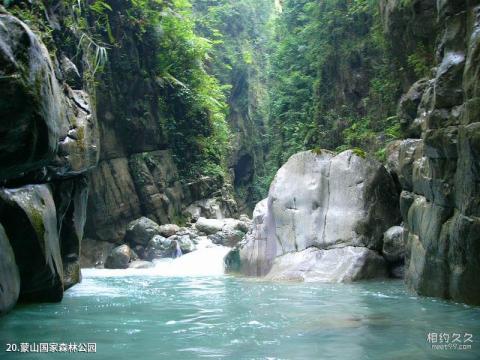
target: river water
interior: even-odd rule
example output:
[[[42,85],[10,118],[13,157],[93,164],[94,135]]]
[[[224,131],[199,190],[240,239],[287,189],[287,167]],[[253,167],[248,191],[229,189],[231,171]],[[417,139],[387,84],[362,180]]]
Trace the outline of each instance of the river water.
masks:
[[[433,299],[416,297],[405,290],[402,281],[380,281],[351,284],[272,283],[223,275],[219,261],[204,261],[210,257],[220,259],[226,250],[218,248],[176,260],[162,261],[152,270],[83,270],[84,282],[67,291],[61,304],[20,305],[11,313],[0,320],[0,343],[3,347],[0,358],[15,359],[190,359],[209,358],[232,359],[439,359],[480,359],[480,308]],[[96,344],[96,353],[16,353],[4,351],[7,344],[34,343],[87,343]],[[453,344],[446,350],[431,348],[446,344]],[[460,345],[472,346],[470,350],[459,350]],[[444,335],[440,341],[440,333],[449,335],[448,343]]]

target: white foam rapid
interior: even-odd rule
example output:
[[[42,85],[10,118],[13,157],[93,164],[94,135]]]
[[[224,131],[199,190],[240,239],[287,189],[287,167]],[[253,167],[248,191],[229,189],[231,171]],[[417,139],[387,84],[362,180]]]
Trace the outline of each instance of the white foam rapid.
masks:
[[[231,249],[228,247],[216,245],[206,238],[203,238],[197,245],[197,250],[174,259],[159,259],[154,261],[154,267],[146,269],[120,269],[116,270],[110,269],[82,269],[82,274],[87,277],[112,277],[138,275],[147,276],[182,277],[209,276],[219,276],[224,274],[224,258]]]

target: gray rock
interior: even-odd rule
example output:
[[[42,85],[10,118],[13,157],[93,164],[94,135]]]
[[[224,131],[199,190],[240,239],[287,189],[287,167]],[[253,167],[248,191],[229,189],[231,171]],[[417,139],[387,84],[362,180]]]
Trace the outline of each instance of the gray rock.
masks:
[[[63,266],[64,282],[64,291],[81,281],[80,261],[81,243],[83,239],[84,227],[86,220],[86,214],[88,194],[88,186],[86,178],[79,176],[71,179],[55,183],[52,187],[54,200],[56,206],[57,218],[57,222],[59,230],[59,235]]]
[[[393,278],[400,279],[404,279],[405,275],[405,266],[402,262],[402,264],[397,264],[391,267],[390,272],[390,276]]]
[[[197,200],[186,208],[185,212],[193,221],[197,220],[202,217],[214,219],[222,219],[230,217],[234,215],[237,207],[236,203],[233,199],[229,198],[209,198],[205,199]]]
[[[174,235],[178,233],[181,229],[178,225],[172,224],[166,224],[160,226],[160,235],[165,237],[167,238]]]
[[[222,230],[224,225],[224,221],[216,219],[207,219],[202,217],[201,216],[195,224],[196,229],[208,235],[211,235],[216,233]]]
[[[64,78],[68,85],[75,89],[82,89],[82,79],[78,70],[75,64],[66,56],[62,56],[60,60],[60,64],[61,68]]]
[[[227,228],[212,235],[207,236],[214,244],[232,247],[236,246],[242,240],[246,233],[239,230],[231,229]]]
[[[10,100],[0,104],[0,119],[16,119],[12,121],[4,121],[1,126],[2,140],[0,144],[0,180],[18,178],[28,173],[37,182],[57,178],[69,177],[83,173],[95,166],[98,160],[98,132],[96,116],[91,108],[88,94],[80,90],[73,90],[65,83],[65,91],[57,79],[54,66],[47,49],[40,39],[29,27],[14,16],[1,13],[0,18],[0,63],[2,63],[2,85],[0,89],[0,98]]]
[[[146,246],[154,236],[161,234],[161,229],[159,225],[150,219],[145,217],[142,217],[136,220],[135,220],[128,224],[127,229],[125,236],[125,242],[131,244],[137,244],[141,245]]]
[[[160,150],[131,155],[129,159],[129,165],[130,173],[134,182],[136,191],[142,205],[143,214],[159,224],[167,224],[173,221],[181,215],[182,211],[181,207],[184,199],[183,187],[179,180],[178,171],[173,158],[171,150]]]
[[[134,260],[136,261],[132,261],[129,265],[129,268],[138,269],[144,269],[153,268],[154,266],[154,264],[152,262],[139,260]]]
[[[195,244],[193,242],[188,236],[182,236],[176,241],[178,241],[182,254],[186,254],[196,250]]]
[[[10,99],[0,107],[0,118],[5,119],[1,125],[2,140],[0,144],[0,179],[6,179],[14,177],[22,172],[37,170],[47,162],[51,161],[57,152],[58,142],[62,130],[68,131],[65,120],[65,109],[59,84],[55,77],[53,66],[47,49],[38,37],[29,29],[27,25],[15,17],[5,14],[0,14],[0,62],[2,66],[2,85],[0,89],[0,99]],[[36,106],[26,106],[26,104],[35,104]]]
[[[108,256],[105,262],[105,268],[110,269],[124,269],[128,268],[132,255],[131,248],[127,245],[120,245],[122,246],[115,247]]]
[[[402,141],[400,145],[399,157],[399,161],[397,171],[399,181],[403,189],[412,191],[413,187],[413,169],[415,161],[417,161],[421,158],[421,154],[423,147],[423,141],[418,139],[407,139]]]
[[[373,160],[360,158],[350,150],[336,156],[328,151],[323,151],[321,155],[305,152],[294,155],[278,172],[270,188],[268,199],[259,203],[254,211],[252,228],[240,246],[239,252],[241,272],[248,275],[261,276],[269,274],[276,258],[289,253],[299,252],[312,247],[323,249],[344,248],[348,246],[368,248],[372,250],[381,250],[384,231],[399,221],[398,195],[393,180],[384,167]]]
[[[154,259],[163,258],[170,258],[174,256],[176,252],[177,247],[177,243],[174,238],[175,236],[168,238],[159,235],[155,235],[149,242],[145,250],[145,254],[144,259],[151,261]]]
[[[223,230],[230,231],[239,231],[244,233],[248,232],[249,226],[246,222],[239,220],[230,218],[222,219],[208,219],[201,217],[195,224],[195,228],[199,231],[208,235],[212,235],[217,233]]]
[[[62,256],[60,248],[56,210],[50,186],[46,185],[30,185],[15,189],[0,189],[0,221],[9,237],[10,243],[14,251],[21,278],[21,289],[20,298],[27,301],[52,302],[60,301],[63,297],[64,283]]]
[[[275,259],[271,269],[265,279],[277,281],[332,282],[349,282],[382,277],[386,277],[388,274],[385,260],[376,252],[363,247],[355,247],[347,246],[347,247],[325,250],[310,248],[297,252],[288,253]]]
[[[90,179],[90,193],[88,205],[88,215],[85,232],[88,237],[104,241],[113,242],[121,242],[124,238],[126,229],[129,223],[134,219],[138,219],[141,215],[140,201],[136,192],[135,185],[131,176],[127,158],[116,158],[106,161],[101,161],[96,169],[91,172]]]
[[[476,305],[480,304],[480,283],[477,278],[480,271],[480,160],[480,107],[479,94],[480,86],[479,75],[480,24],[478,17],[478,2],[466,3],[450,0],[437,1],[438,19],[440,34],[436,51],[439,63],[434,78],[430,81],[432,90],[424,93],[421,104],[425,118],[422,134],[423,144],[415,150],[411,166],[405,167],[405,178],[411,179],[404,188],[401,197],[401,207],[406,229],[405,283],[420,295],[435,296]]]
[[[20,288],[20,274],[15,260],[15,256],[10,244],[9,240],[2,225],[0,223],[0,316],[12,309],[16,303],[19,296]]]
[[[421,127],[417,120],[417,114],[420,103],[424,92],[427,87],[428,83],[428,79],[423,78],[419,80],[413,84],[406,94],[401,97],[397,113],[401,124],[408,137],[420,138],[421,134]]]
[[[404,228],[400,226],[394,226],[387,230],[384,235],[383,250],[382,252],[386,260],[391,263],[399,262],[404,260],[405,255],[404,232]]]
[[[81,251],[80,264],[81,268],[101,268],[103,267],[108,256],[111,252],[114,247],[114,244],[107,242],[103,241],[99,241],[87,238],[82,240],[81,247]]]

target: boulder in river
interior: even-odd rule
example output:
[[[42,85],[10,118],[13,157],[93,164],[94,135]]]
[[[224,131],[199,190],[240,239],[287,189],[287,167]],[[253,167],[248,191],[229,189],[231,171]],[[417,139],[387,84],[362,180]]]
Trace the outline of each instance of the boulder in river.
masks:
[[[293,155],[277,173],[270,189],[268,198],[257,204],[253,216],[253,224],[244,241],[239,245],[238,254],[239,270],[246,275],[277,278],[274,273],[280,273],[282,278],[295,273],[294,279],[306,278],[310,276],[299,276],[298,272],[310,272],[310,267],[301,264],[313,264],[323,270],[321,262],[332,262],[344,263],[353,267],[346,266],[317,278],[326,281],[350,281],[386,274],[386,264],[377,252],[382,250],[383,232],[400,221],[397,189],[392,178],[385,168],[375,160],[357,155],[354,151],[346,151],[338,155],[324,150],[319,154],[309,151]],[[379,268],[372,271],[372,264]]]
[[[128,245],[122,245],[113,249],[107,258],[105,264],[105,268],[110,269],[125,269],[129,267],[129,264],[132,257],[132,251]]]
[[[156,235],[161,235],[163,229],[157,223],[150,219],[145,217],[142,217],[136,220],[135,220],[128,224],[127,229],[125,236],[125,242],[132,245],[137,244],[144,246],[148,245],[149,241]]]
[[[147,248],[146,246],[144,254],[144,259],[150,261],[154,259],[163,258],[168,258],[173,257],[176,252],[177,246],[177,242],[172,238],[174,237],[166,238],[159,235],[155,235],[149,242]]]
[[[232,247],[236,246],[245,236],[245,232],[239,230],[231,229],[226,228],[214,234],[207,236],[214,244]]]

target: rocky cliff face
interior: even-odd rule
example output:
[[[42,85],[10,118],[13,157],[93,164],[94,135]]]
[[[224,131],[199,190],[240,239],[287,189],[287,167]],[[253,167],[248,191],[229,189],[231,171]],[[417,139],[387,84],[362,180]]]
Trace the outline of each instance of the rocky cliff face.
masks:
[[[480,78],[480,7],[477,1],[445,1],[437,1],[436,12],[439,27],[438,44],[436,48],[437,64],[432,77],[416,82],[400,102],[399,115],[403,118],[407,132],[412,138],[397,144],[399,161],[395,166],[403,191],[401,195],[401,208],[406,227],[405,240],[407,245],[406,264],[406,281],[408,286],[422,295],[442,297],[473,304],[480,304],[480,286],[475,277],[480,270],[480,183],[480,104],[479,100]],[[400,6],[399,1],[391,7]]]
[[[144,215],[160,223],[182,222],[190,217],[226,217],[236,212],[236,202],[231,198],[232,190],[224,185],[223,179],[203,176],[191,181],[182,178],[172,141],[178,141],[182,134],[175,134],[175,139],[168,138],[168,120],[161,103],[168,95],[154,71],[157,52],[155,35],[139,37],[141,23],[132,22],[127,15],[129,3],[112,0],[108,34],[82,23],[92,21],[86,7],[70,7],[64,2],[41,3],[19,2],[6,9],[0,6],[0,164],[0,249],[2,270],[0,276],[0,314],[11,308],[19,298],[25,301],[60,301],[64,290],[80,281],[80,245],[85,231],[89,238],[114,243],[123,239],[128,223]],[[99,64],[99,45],[92,39],[108,35],[117,40],[108,52],[108,61]],[[175,111],[183,109],[180,103],[171,105]],[[98,30],[99,34],[88,33]]]
[[[156,34],[139,36],[139,26],[133,26],[128,20],[130,5],[120,1],[109,1],[112,9],[109,19],[112,37],[116,39],[116,45],[110,49],[108,64],[99,78],[99,88],[97,92],[97,113],[99,120],[101,151],[99,166],[91,173],[86,237],[102,241],[115,242],[122,240],[128,223],[142,216],[146,216],[160,224],[183,222],[190,216],[227,217],[236,212],[236,204],[231,198],[229,190],[224,188],[222,180],[209,177],[202,177],[191,182],[181,178],[175,157],[181,157],[186,163],[191,153],[175,154],[171,146],[173,139],[168,139],[169,116],[162,101],[169,96],[158,75],[155,61],[159,51]],[[181,102],[176,105],[173,99],[170,106],[179,112],[183,111]],[[189,212],[184,211],[190,204]]]
[[[80,280],[79,252],[86,216],[88,189],[84,174],[97,164],[99,142],[97,122],[91,99],[82,84],[78,71],[64,52],[49,52],[43,41],[23,22],[0,7],[0,117],[2,121],[0,125],[0,249],[2,270],[0,276],[0,314],[10,309],[19,298],[25,301],[60,301],[64,290]]]
[[[372,159],[365,159],[349,150],[338,155],[325,151],[320,154],[305,152],[294,155],[277,173],[270,189],[268,198],[258,204],[254,212],[253,226],[242,245],[227,258],[230,268],[252,276],[265,276],[270,279],[279,280],[331,281],[350,281],[387,275],[386,261],[380,256],[383,243],[383,233],[399,221],[398,196],[393,180],[382,165]]]

